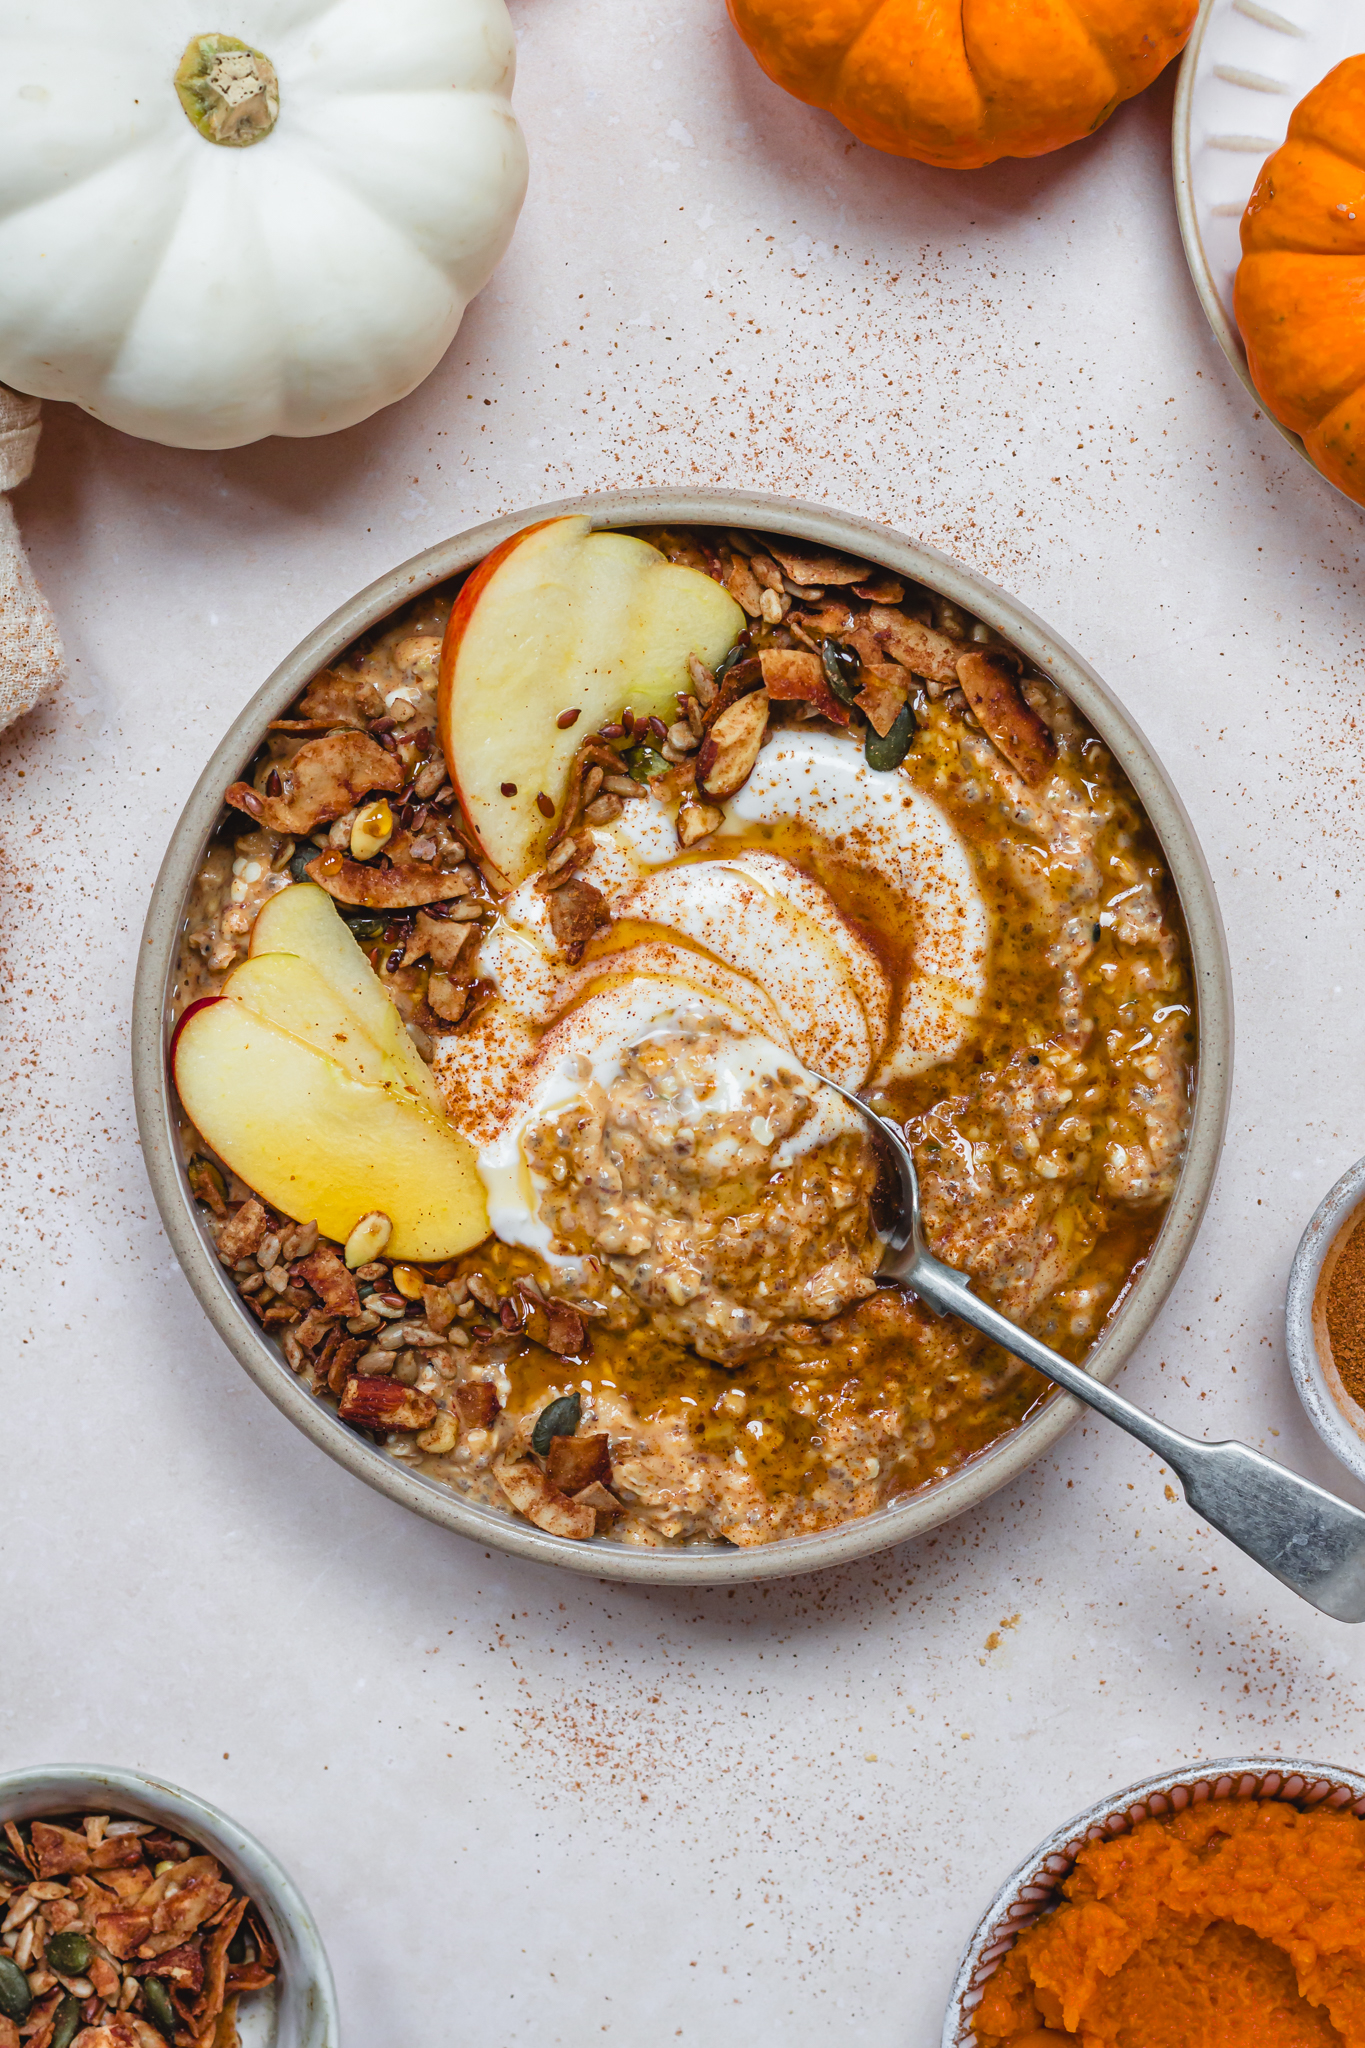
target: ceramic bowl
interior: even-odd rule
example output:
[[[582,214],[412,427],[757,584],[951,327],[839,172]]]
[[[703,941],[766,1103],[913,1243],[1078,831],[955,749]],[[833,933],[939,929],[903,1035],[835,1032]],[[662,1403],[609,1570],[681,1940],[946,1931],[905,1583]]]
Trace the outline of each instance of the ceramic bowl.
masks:
[[[275,1985],[242,1998],[238,2018],[242,2048],[339,2048],[340,2032],[332,1973],[315,1920],[293,1882],[266,1847],[217,1807],[167,1782],[135,1771],[89,1765],[53,1765],[0,1775],[0,1822],[91,1812],[154,1822],[199,1845],[219,1859],[259,1908],[281,1957]]]
[[[1337,1180],[1314,1214],[1301,1239],[1292,1264],[1286,1298],[1286,1344],[1293,1382],[1311,1422],[1324,1442],[1356,1477],[1365,1483],[1365,1410],[1346,1392],[1332,1361],[1323,1308],[1331,1272],[1365,1198],[1365,1162],[1362,1158]]]
[[[1147,1778],[1079,1813],[1048,1836],[1006,1880],[981,1919],[960,1960],[944,2024],[941,2048],[974,2048],[972,2018],[988,1980],[1020,1934],[1054,1904],[1085,1843],[1111,1839],[1125,1833],[1141,1821],[1217,1798],[1282,1800],[1302,1808],[1324,1804],[1365,1817],[1365,1774],[1298,1759],[1220,1759]]]
[[[1164,769],[1128,714],[1084,661],[1025,608],[969,569],[884,527],[806,503],[737,492],[637,491],[578,497],[493,520],[429,549],[368,587],[326,620],[289,655],[235,719],[186,803],[158,877],[143,934],[133,1013],[133,1079],[144,1159],[168,1238],[214,1328],[261,1389],[315,1444],[388,1497],[446,1527],[497,1549],[598,1577],[657,1584],[715,1584],[792,1575],[843,1563],[915,1537],[987,1498],[1055,1444],[1081,1411],[1071,1398],[1056,1395],[1009,1436],[909,1500],[829,1532],[744,1549],[721,1545],[637,1550],[604,1538],[576,1543],[466,1500],[390,1459],[306,1391],[247,1312],[222,1270],[192,1201],[177,1141],[167,1058],[177,952],[193,878],[223,813],[222,792],[250,761],[271,718],[279,716],[314,674],[361,633],[427,589],[469,569],[509,535],[538,520],[584,512],[601,529],[692,522],[781,532],[873,561],[958,603],[1002,634],[1070,697],[1126,771],[1161,841],[1189,931],[1198,1004],[1198,1074],[1189,1141],[1181,1176],[1150,1258],[1086,1363],[1097,1379],[1110,1381],[1150,1326],[1187,1256],[1211,1190],[1224,1131],[1231,1066],[1232,1010],[1226,943],[1208,870],[1185,811]]]

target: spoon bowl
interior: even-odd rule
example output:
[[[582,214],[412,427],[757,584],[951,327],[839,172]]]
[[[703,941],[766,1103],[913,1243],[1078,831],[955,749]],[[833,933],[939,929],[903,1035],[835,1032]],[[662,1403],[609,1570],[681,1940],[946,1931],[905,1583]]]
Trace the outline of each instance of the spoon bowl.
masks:
[[[1177,1473],[1190,1506],[1253,1560],[1319,1610],[1347,1623],[1365,1621],[1365,1514],[1241,1442],[1206,1443],[1186,1436],[1140,1410],[977,1296],[965,1275],[934,1257],[924,1242],[917,1174],[912,1153],[902,1131],[837,1082],[815,1075],[863,1116],[894,1162],[899,1195],[884,1235],[885,1249],[876,1277],[879,1285],[905,1287],[936,1315],[952,1314],[1147,1445]]]

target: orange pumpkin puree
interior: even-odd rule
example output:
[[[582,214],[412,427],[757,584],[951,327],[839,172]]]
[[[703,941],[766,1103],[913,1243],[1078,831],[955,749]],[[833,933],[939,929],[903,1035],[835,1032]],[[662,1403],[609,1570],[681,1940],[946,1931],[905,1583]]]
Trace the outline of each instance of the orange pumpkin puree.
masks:
[[[1023,1933],[987,1985],[973,2023],[978,2048],[1365,2048],[1365,1823],[1353,1815],[1266,1801],[1227,1800],[1141,1823],[1127,1836],[1083,1848],[1060,1905]]]

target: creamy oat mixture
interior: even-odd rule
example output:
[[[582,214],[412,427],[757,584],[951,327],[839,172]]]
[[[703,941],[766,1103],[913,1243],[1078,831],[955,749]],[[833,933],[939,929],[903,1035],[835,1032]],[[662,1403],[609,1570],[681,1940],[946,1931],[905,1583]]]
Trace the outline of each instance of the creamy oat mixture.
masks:
[[[790,1065],[754,1072],[728,1092],[717,1080],[746,1042],[718,1022],[700,1016],[624,1052],[619,1075],[602,1086],[584,1060],[583,1095],[531,1126],[522,1141],[526,1159],[544,1188],[538,1206],[557,1250],[598,1256],[632,1302],[648,1312],[656,1335],[719,1365],[734,1366],[796,1322],[827,1321],[872,1294],[881,1245],[870,1218],[876,1171],[869,1144],[859,1131],[793,1158],[790,1142],[811,1119],[813,1088]]]
[[[451,592],[436,594],[325,672],[270,734],[249,780],[268,815],[236,814],[205,864],[187,934],[182,1001],[220,986],[267,894],[307,875],[334,895],[488,1167],[495,1237],[461,1258],[421,1270],[378,1258],[349,1275],[328,1245],[260,1204],[187,1134],[196,1185],[245,1300],[303,1378],[390,1453],[463,1493],[573,1535],[598,1533],[636,1544],[766,1541],[838,1525],[941,1478],[1020,1422],[1048,1391],[1025,1367],[895,1290],[874,1290],[873,1159],[855,1119],[824,1126],[831,1097],[809,1078],[823,1064],[905,1125],[915,1147],[930,1242],[1001,1307],[1072,1358],[1083,1358],[1147,1258],[1180,1169],[1196,1047],[1188,947],[1157,842],[1117,764],[1061,695],[955,607],[870,569],[817,585],[810,560],[776,540],[689,531],[645,537],[727,582],[751,621],[727,675],[694,674],[674,725],[589,734],[542,873],[500,898],[469,853],[435,733],[435,665]],[[394,762],[390,849],[367,865],[352,856],[365,790],[311,830],[286,830],[304,776],[286,772],[307,742],[364,733]],[[714,802],[695,784],[712,733],[750,757],[733,797]],[[642,1004],[648,977],[698,976],[712,1002]],[[851,799],[830,795],[852,764],[862,776]],[[737,1057],[760,1040],[769,1064]]]

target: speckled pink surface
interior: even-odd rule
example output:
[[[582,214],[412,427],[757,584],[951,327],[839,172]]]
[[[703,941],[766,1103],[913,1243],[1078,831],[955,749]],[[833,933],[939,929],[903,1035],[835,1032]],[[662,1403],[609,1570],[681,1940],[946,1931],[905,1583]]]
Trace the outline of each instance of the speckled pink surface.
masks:
[[[1317,480],[1251,407],[1205,328],[1182,261],[1168,179],[1170,79],[1056,159],[956,176],[878,157],[764,81],[716,8],[691,0],[665,19],[618,4],[521,0],[518,108],[533,150],[532,192],[511,252],[435,376],[403,404],[339,438],[202,456],[136,444],[55,406],[19,513],[74,662],[65,696],[3,741],[4,1430],[0,1430],[0,1769],[72,1757],[153,1768],[221,1803],[276,1848],[321,1917],[353,2045],[477,2040],[492,2047],[745,2040],[931,2048],[959,1947],[1006,1868],[1071,1810],[1156,1769],[1205,1756],[1275,1750],[1356,1765],[1365,1749],[1362,1638],[1300,1606],[1194,1520],[1144,1452],[1093,1423],[989,1506],[909,1550],[790,1588],[664,1596],[572,1583],[448,1539],[354,1483],[288,1428],[211,1338],[158,1229],[135,1144],[126,1044],[136,939],[167,834],[212,742],[272,665],[339,600],[413,550],[492,513],[598,485],[691,481],[774,488],[887,519],[1002,581],[1077,645],[1128,702],[1172,771],[1209,855],[1229,931],[1239,1010],[1238,1078],[1222,1180],[1183,1281],[1123,1388],[1192,1430],[1240,1435],[1346,1492],[1350,1485],[1302,1420],[1286,1374],[1279,1315],[1292,1247],[1326,1186],[1364,1149],[1361,515]]]

